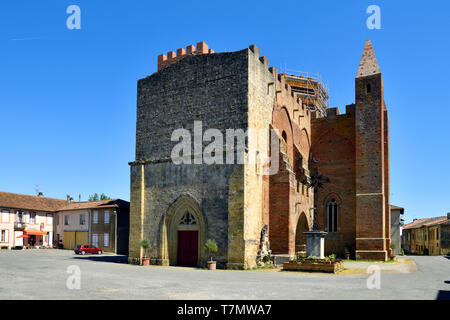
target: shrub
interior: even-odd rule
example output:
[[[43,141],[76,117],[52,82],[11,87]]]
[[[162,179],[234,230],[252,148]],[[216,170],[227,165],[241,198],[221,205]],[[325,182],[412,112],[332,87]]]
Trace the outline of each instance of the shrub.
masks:
[[[216,240],[208,239],[205,244],[205,248],[208,253],[210,256],[211,261],[213,261],[212,259],[212,255],[218,251],[218,247],[216,242],[214,241]]]
[[[150,241],[147,239],[143,239],[142,241],[141,239],[140,245],[144,250],[144,258],[148,258],[148,250],[150,247]]]

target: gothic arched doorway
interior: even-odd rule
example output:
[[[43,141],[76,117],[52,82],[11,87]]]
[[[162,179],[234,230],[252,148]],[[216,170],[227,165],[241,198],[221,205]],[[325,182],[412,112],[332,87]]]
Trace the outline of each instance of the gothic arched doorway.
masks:
[[[303,232],[309,231],[309,226],[307,218],[305,213],[303,212],[302,212],[299,217],[297,224],[296,230],[295,241],[295,252],[305,252],[306,254],[306,237]]]
[[[178,225],[177,230],[178,239],[177,250],[177,264],[185,266],[196,266],[198,263],[198,249],[199,245],[198,240],[198,236],[199,230],[197,222],[193,214],[186,210],[186,212],[181,219]]]
[[[206,227],[201,210],[197,202],[191,197],[186,195],[182,195],[170,206],[164,219],[162,227],[161,238],[161,258],[169,264],[172,265],[197,266],[204,258],[205,254],[203,246],[205,242]]]

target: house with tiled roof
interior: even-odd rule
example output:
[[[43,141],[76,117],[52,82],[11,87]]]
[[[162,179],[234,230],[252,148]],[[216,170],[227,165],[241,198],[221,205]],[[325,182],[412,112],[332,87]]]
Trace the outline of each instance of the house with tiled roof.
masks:
[[[128,254],[129,220],[129,202],[119,199],[114,199],[90,202],[74,202],[69,195],[66,200],[44,197],[42,193],[36,196],[5,192],[0,192],[0,248],[27,247],[48,247],[55,246],[67,249],[72,249],[80,244],[92,244],[100,247],[103,251],[124,254]]]
[[[44,197],[41,192],[38,196],[34,196],[5,192],[0,192],[0,248],[7,248],[29,246],[51,246],[53,243],[53,222],[55,211],[66,204],[65,200]]]
[[[60,246],[67,249],[72,249],[81,244],[91,244],[102,249],[105,252],[111,252],[121,254],[128,254],[129,222],[129,202],[119,199],[111,199],[89,202],[75,202],[71,201],[56,211],[55,232],[56,243]]]
[[[419,219],[414,219],[414,221],[404,226],[402,238],[402,247],[406,254],[431,255],[442,255],[447,254],[450,250],[450,212],[447,216],[443,216]]]

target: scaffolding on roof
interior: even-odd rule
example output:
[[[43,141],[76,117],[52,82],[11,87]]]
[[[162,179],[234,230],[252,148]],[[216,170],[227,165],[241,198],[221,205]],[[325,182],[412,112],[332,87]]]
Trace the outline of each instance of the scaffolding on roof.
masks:
[[[326,116],[329,105],[329,84],[324,82],[320,74],[316,73],[312,73],[284,68],[280,68],[280,73],[284,75],[286,79],[286,83],[291,86],[291,90],[297,94],[302,99],[302,103],[311,111],[317,112],[322,116]]]

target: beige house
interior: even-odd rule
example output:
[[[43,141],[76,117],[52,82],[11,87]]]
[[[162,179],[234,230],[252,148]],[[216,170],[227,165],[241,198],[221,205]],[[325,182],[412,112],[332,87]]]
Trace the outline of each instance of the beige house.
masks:
[[[55,243],[61,247],[66,248],[73,249],[76,245],[81,244],[88,243],[89,223],[90,209],[84,208],[69,209],[73,205],[67,205],[65,210],[57,211],[55,218]]]

